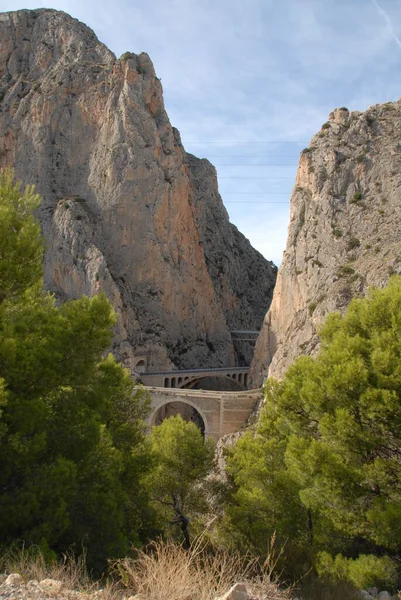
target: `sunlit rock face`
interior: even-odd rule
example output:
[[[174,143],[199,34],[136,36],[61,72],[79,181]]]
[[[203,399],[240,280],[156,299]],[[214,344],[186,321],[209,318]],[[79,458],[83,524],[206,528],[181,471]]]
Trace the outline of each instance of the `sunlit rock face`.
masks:
[[[232,365],[237,359],[229,330],[259,328],[270,302],[275,279],[275,267],[259,254],[229,221],[217,189],[215,170],[209,162],[186,154],[177,131],[171,125],[164,108],[161,84],[147,55],[126,53],[119,60],[100,42],[89,28],[62,12],[42,9],[0,14],[0,166],[12,165],[22,182],[35,184],[44,199],[39,215],[46,241],[45,284],[60,300],[104,291],[112,302],[118,316],[113,351],[129,367],[134,369],[139,356],[148,370],[158,368]],[[243,362],[250,359],[249,349],[244,349]]]
[[[314,136],[309,147],[301,153],[295,186],[291,198],[291,214],[287,243],[271,306],[265,318],[263,328],[258,340],[251,370],[251,381],[254,386],[260,385],[267,375],[281,377],[289,365],[301,354],[314,354],[319,346],[318,329],[329,312],[337,310],[344,311],[352,298],[364,296],[371,285],[383,287],[392,273],[401,273],[401,101],[371,107],[364,113],[338,109],[333,111],[319,133]]]

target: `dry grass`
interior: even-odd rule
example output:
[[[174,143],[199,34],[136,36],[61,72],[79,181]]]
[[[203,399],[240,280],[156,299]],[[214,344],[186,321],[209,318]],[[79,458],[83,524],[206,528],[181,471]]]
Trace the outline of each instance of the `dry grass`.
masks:
[[[268,560],[262,565],[253,557],[225,550],[208,551],[206,541],[201,537],[195,543],[189,552],[176,543],[158,541],[151,544],[144,550],[137,550],[135,558],[125,558],[112,562],[112,576],[101,584],[92,582],[85,567],[85,557],[76,557],[66,554],[61,561],[46,561],[42,554],[34,549],[11,550],[0,557],[0,571],[7,573],[19,573],[24,581],[52,579],[62,582],[64,590],[76,590],[94,595],[102,587],[101,600],[120,600],[135,593],[137,600],[213,600],[224,594],[236,583],[244,583],[251,598],[261,600],[289,600],[291,592],[280,590],[273,575],[277,560],[272,552]]]
[[[42,553],[34,547],[27,548],[22,547],[22,549],[12,549],[4,553],[0,559],[0,569],[6,573],[19,573],[25,582],[32,580],[41,581],[48,578],[60,581],[66,589],[75,590],[88,590],[93,588],[93,584],[86,569],[85,556],[76,557],[69,554],[64,554],[61,560],[46,561]]]
[[[286,600],[290,598],[289,592],[281,591],[272,577],[272,561],[260,566],[255,558],[241,556],[235,552],[221,551],[208,552],[200,539],[188,552],[175,543],[158,541],[153,543],[145,550],[138,551],[136,558],[126,558],[115,562],[113,568],[130,594],[137,594],[138,600],[212,600],[228,591],[236,583],[245,583],[249,592],[252,597],[267,600]]]

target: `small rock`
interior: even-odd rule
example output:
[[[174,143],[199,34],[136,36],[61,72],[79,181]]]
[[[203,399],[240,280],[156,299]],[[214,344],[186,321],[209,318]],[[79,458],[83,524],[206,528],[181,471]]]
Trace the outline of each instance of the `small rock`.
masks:
[[[391,595],[388,591],[381,591],[378,596],[378,600],[392,600],[392,596]]]
[[[4,583],[6,585],[20,585],[22,582],[22,578],[20,574],[16,573],[11,573],[6,579]]]
[[[248,595],[247,590],[245,585],[237,583],[225,594],[218,599],[219,600],[248,600]]]
[[[58,593],[61,589],[63,586],[62,582],[58,580],[50,579],[45,579],[41,581],[40,581],[39,585],[42,590],[45,590]]]
[[[374,597],[365,590],[362,590],[360,593],[361,600],[375,600]]]
[[[373,598],[377,598],[378,594],[378,591],[376,587],[371,587],[373,588],[367,588],[366,590]]]

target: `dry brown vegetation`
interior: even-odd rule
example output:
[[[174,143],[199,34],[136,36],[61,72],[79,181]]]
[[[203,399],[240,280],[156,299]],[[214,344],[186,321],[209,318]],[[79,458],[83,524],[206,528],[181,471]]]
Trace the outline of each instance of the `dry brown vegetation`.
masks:
[[[211,552],[201,538],[197,540],[188,552],[181,545],[171,542],[156,541],[143,550],[136,551],[134,557],[117,560],[111,564],[111,574],[106,581],[94,583],[87,572],[84,559],[66,555],[61,561],[46,561],[41,553],[25,549],[7,552],[0,559],[0,570],[6,573],[19,573],[25,582],[32,580],[54,579],[62,582],[64,588],[93,594],[103,587],[102,600],[117,600],[123,597],[134,595],[140,600],[212,600],[224,594],[236,583],[245,583],[250,597],[260,600],[290,600],[290,591],[280,589],[273,575],[275,560],[273,555],[261,566],[254,557],[240,555],[232,551],[218,550]]]
[[[273,556],[261,566],[254,557],[244,556],[231,551],[219,550],[212,552],[208,551],[200,538],[188,552],[183,547],[172,542],[154,542],[147,549],[138,551],[136,557],[123,559],[114,563],[114,569],[122,582],[130,592],[136,594],[139,600],[211,600],[224,594],[236,583],[244,583],[251,597],[269,600],[286,600],[290,598],[289,591],[280,590],[272,574],[275,564]]]
[[[25,582],[32,580],[41,581],[45,579],[54,579],[62,582],[65,588],[73,590],[86,590],[91,588],[93,584],[87,571],[85,561],[85,555],[77,557],[71,554],[64,554],[61,560],[46,560],[43,554],[35,547],[28,548],[22,547],[22,549],[11,549],[2,554],[0,558],[0,570],[8,574],[12,573],[16,573],[20,574]]]

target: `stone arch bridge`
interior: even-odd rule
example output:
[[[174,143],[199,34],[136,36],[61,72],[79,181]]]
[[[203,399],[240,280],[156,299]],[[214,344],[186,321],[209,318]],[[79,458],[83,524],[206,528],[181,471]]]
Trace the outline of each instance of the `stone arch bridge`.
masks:
[[[140,376],[145,386],[152,386],[168,388],[186,388],[191,389],[199,383],[202,379],[213,377],[224,378],[230,380],[238,390],[246,390],[248,381],[249,367],[225,367],[223,368],[217,368],[195,369],[166,371],[142,372]]]
[[[149,427],[159,424],[166,417],[180,413],[188,420],[194,421],[198,425],[205,436],[218,440],[224,435],[239,431],[246,423],[256,407],[263,397],[263,391],[259,389],[246,391],[225,392],[215,391],[154,387],[146,387],[151,399],[151,410],[148,420]]]

